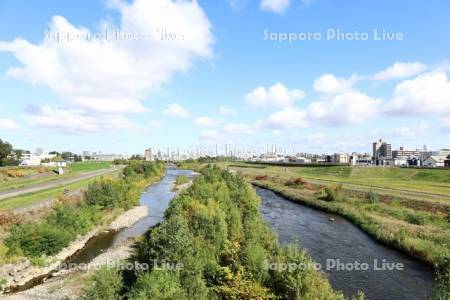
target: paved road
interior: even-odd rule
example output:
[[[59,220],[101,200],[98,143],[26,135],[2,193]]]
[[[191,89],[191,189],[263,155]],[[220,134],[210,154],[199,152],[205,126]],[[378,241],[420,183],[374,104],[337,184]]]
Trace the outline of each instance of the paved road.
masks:
[[[41,183],[24,187],[11,190],[4,191],[0,191],[0,200],[1,200],[29,193],[34,192],[40,191],[52,188],[77,182],[83,180],[113,172],[119,169],[117,166],[112,168],[99,170],[82,173],[82,174],[45,183]]]

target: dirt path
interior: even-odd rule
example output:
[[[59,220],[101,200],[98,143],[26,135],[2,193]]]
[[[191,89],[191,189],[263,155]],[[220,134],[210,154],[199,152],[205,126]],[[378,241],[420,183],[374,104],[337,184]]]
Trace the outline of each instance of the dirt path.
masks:
[[[32,185],[12,190],[0,191],[0,200],[8,198],[15,197],[20,195],[44,190],[52,188],[77,182],[86,179],[110,173],[119,169],[116,167],[111,168],[99,170],[82,173],[82,174],[49,182]]]

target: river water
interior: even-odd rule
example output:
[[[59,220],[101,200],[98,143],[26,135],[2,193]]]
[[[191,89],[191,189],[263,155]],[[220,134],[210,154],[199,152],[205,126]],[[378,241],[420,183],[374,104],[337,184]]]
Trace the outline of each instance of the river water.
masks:
[[[87,263],[91,261],[97,256],[107,249],[118,245],[128,239],[142,235],[152,227],[164,220],[164,212],[176,193],[172,190],[174,182],[179,175],[185,175],[191,178],[196,176],[194,172],[190,170],[182,170],[169,167],[164,178],[159,182],[149,186],[141,196],[140,201],[140,205],[147,205],[149,208],[149,215],[140,220],[129,228],[116,232],[106,232],[89,241],[85,247],[70,260],[71,263]]]
[[[268,190],[256,188],[256,192],[262,200],[261,205],[262,215],[269,225],[278,235],[280,242],[284,243],[297,240],[322,267],[329,279],[334,289],[343,291],[346,296],[354,295],[360,290],[364,292],[367,300],[426,299],[430,292],[433,281],[433,273],[431,268],[398,252],[376,242],[350,222],[338,216],[333,215],[298,204],[279,196]],[[193,178],[196,174],[189,170],[183,170],[168,168],[166,176],[159,182],[148,187],[146,191],[141,195],[141,205],[149,206],[149,215],[127,229],[117,232],[107,232],[90,241],[85,248],[70,260],[75,263],[87,263],[107,249],[115,246],[130,238],[142,235],[152,227],[163,221],[165,211],[175,194],[172,190],[173,183],[178,175],[184,175]],[[326,270],[327,259],[334,259],[342,264],[355,262],[366,263],[371,267],[366,271],[351,271],[337,270],[337,266]],[[374,259],[378,259],[380,267],[383,259],[389,263],[401,263],[404,267],[404,271],[374,271]],[[332,223],[329,218],[335,218]]]
[[[256,187],[256,191],[261,199],[261,211],[268,224],[277,234],[281,243],[299,241],[302,247],[306,248],[311,256],[322,266],[322,270],[326,273],[334,289],[343,291],[346,296],[354,295],[360,290],[364,292],[366,300],[427,299],[433,285],[433,272],[430,267],[403,254],[378,243],[357,227],[345,219],[341,217],[310,208],[288,200],[268,190]],[[381,268],[383,259],[388,263],[399,263],[404,266],[404,270],[375,270],[375,266]],[[349,271],[349,267],[341,265],[351,263],[350,267],[355,266],[355,262],[364,263],[369,266],[368,270]],[[331,217],[335,221],[330,221]],[[327,269],[327,260],[329,264]]]

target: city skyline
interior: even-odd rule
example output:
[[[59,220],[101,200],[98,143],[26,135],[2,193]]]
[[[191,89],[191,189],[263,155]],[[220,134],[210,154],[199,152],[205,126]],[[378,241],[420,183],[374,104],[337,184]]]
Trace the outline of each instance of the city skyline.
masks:
[[[30,11],[27,1],[5,1],[0,6],[0,137],[18,148],[28,149],[69,150],[80,153],[85,150],[115,153],[140,153],[151,145],[175,148],[213,147],[217,144],[230,144],[234,147],[263,147],[267,144],[292,145],[301,151],[314,153],[371,152],[371,143],[381,137],[397,148],[417,149],[426,144],[432,149],[449,148],[450,124],[449,40],[445,38],[450,22],[446,16],[450,4],[442,1],[411,1],[406,12],[402,4],[389,1],[362,4],[356,1],[338,3],[328,0],[302,1],[247,1],[187,2],[183,5],[167,0],[143,1],[86,1],[80,5],[62,1],[57,4],[45,0]],[[136,40],[93,35],[109,31],[148,34]],[[78,37],[72,41],[56,40],[57,35],[67,33],[91,34],[88,40]],[[340,40],[328,39],[328,30],[344,34]],[[301,40],[309,33],[320,33],[322,38]],[[385,40],[375,40],[374,30],[385,36]],[[284,35],[295,37],[292,41],[280,40]],[[169,22],[169,16],[177,15],[177,22]],[[367,33],[367,39],[358,38],[356,34]]]

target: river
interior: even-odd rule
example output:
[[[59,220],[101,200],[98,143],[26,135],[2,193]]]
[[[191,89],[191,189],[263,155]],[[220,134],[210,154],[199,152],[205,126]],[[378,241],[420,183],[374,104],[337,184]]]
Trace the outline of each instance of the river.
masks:
[[[302,247],[306,248],[311,256],[322,266],[322,270],[326,273],[334,289],[343,291],[346,296],[354,295],[360,290],[364,292],[366,300],[427,299],[433,285],[433,271],[430,267],[399,252],[378,243],[352,223],[341,217],[310,208],[286,199],[269,190],[256,187],[256,191],[261,199],[261,211],[265,220],[277,234],[281,243],[299,241]],[[404,270],[373,270],[382,266],[383,259],[388,263],[399,263],[404,266]],[[350,266],[355,266],[354,262],[367,264],[369,270],[349,270]],[[348,267],[341,264],[351,263]],[[329,263],[329,268],[327,268],[327,259]],[[335,221],[330,221],[331,217]]]
[[[301,244],[317,262],[321,264],[334,289],[343,291],[345,295],[349,297],[362,290],[368,300],[426,299],[431,290],[433,279],[433,273],[431,268],[394,250],[380,244],[375,241],[353,224],[341,217],[333,215],[298,204],[281,197],[270,191],[257,187],[256,192],[262,200],[261,205],[261,211],[264,218],[272,229],[277,233],[281,243],[298,240]],[[193,171],[168,168],[166,176],[159,182],[148,187],[146,191],[141,195],[141,205],[149,206],[149,215],[127,229],[117,232],[110,232],[102,234],[88,243],[86,247],[73,258],[70,262],[79,263],[87,263],[104,251],[121,243],[126,240],[143,234],[152,227],[163,221],[165,211],[175,194],[172,190],[173,183],[178,175],[186,175],[191,178],[196,175]],[[366,271],[344,271],[333,268],[326,270],[327,259],[339,260],[342,264],[355,262],[366,263],[371,267]],[[373,270],[375,258],[381,263],[384,258],[387,263],[401,263],[404,267],[404,271],[377,271]],[[330,218],[335,219],[331,223]]]
[[[149,215],[140,220],[132,226],[121,231],[115,232],[106,232],[89,241],[85,247],[70,260],[71,263],[88,263],[101,253],[111,247],[117,246],[128,239],[142,235],[152,227],[164,220],[164,212],[173,198],[177,194],[172,190],[175,179],[180,175],[185,175],[192,179],[197,174],[193,171],[176,169],[172,167],[168,167],[165,177],[161,181],[149,186],[140,198],[140,205],[147,205],[149,208]]]

